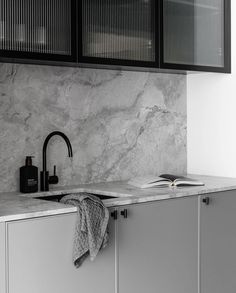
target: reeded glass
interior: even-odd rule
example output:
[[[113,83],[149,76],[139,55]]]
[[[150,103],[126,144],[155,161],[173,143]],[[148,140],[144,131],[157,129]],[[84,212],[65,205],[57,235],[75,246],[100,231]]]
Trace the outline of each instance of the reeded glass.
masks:
[[[5,50],[20,51],[36,53],[43,53],[67,55],[71,55],[71,0],[0,0],[0,49]]]
[[[82,0],[82,13],[83,41],[82,56],[117,59],[141,61],[155,61],[155,14],[154,10],[155,0]]]
[[[163,8],[164,26],[164,62],[168,63],[209,66],[218,67],[224,67],[224,0],[164,0]]]

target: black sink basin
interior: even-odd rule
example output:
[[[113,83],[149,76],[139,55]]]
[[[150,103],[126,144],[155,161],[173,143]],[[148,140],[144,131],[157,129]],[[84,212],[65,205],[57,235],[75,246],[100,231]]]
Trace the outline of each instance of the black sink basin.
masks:
[[[60,202],[61,199],[66,195],[68,194],[64,194],[62,195],[57,195],[45,196],[35,197],[36,199],[45,200],[49,201]],[[116,198],[118,197],[104,195],[96,194],[91,194],[95,196],[96,196],[102,200],[110,199],[112,198]]]

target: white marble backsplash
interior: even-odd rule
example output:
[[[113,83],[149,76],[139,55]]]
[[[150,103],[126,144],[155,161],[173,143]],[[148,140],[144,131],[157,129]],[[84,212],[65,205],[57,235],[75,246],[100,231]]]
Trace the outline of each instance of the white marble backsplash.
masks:
[[[19,189],[19,167],[24,164],[24,157],[28,155],[35,155],[34,164],[38,166],[40,172],[42,163],[42,148],[45,137],[52,131],[57,130],[64,132],[70,139],[72,144],[74,155],[73,159],[68,158],[66,146],[62,138],[53,138],[48,148],[48,165],[51,172],[56,163],[61,185],[71,185],[101,181],[124,180],[137,175],[143,175],[149,173],[158,174],[163,172],[186,173],[186,79],[184,75],[91,69],[26,65],[0,64],[0,191],[13,191]]]

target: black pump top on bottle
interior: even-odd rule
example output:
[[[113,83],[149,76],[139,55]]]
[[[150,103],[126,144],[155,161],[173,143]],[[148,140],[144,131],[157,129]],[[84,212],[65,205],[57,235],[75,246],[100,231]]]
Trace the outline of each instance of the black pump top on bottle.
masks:
[[[32,166],[32,160],[33,156],[26,156],[25,162],[25,166]]]

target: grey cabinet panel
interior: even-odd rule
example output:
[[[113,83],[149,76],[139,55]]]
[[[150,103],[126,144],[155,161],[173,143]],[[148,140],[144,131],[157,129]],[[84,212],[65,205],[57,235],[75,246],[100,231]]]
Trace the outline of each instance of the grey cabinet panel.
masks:
[[[192,293],[197,293],[198,287],[198,203],[197,196],[192,198],[174,199],[158,202],[154,202],[146,204],[134,205],[126,207],[128,211],[128,218],[119,217],[118,228],[118,256],[119,268],[118,272],[119,284],[119,293],[181,293],[185,292]]]
[[[6,276],[5,259],[5,249],[6,251],[5,242],[5,223],[0,223],[0,291],[1,293],[5,293],[6,291]]]
[[[200,210],[201,220],[200,230],[201,232],[200,237],[201,273],[201,293],[236,293],[236,191],[228,191],[208,195],[210,198],[210,204],[206,205],[201,202],[201,212]]]
[[[87,259],[80,269],[75,268],[72,262],[72,252],[75,222],[76,222],[76,213],[72,214],[48,217],[9,223],[7,229],[9,280],[9,293],[17,293],[21,292],[28,293],[63,293],[67,292],[72,293],[114,293],[115,289],[115,260],[113,227],[110,227],[111,234],[110,243],[108,247],[100,252],[94,263]],[[111,221],[111,226],[115,223]]]

